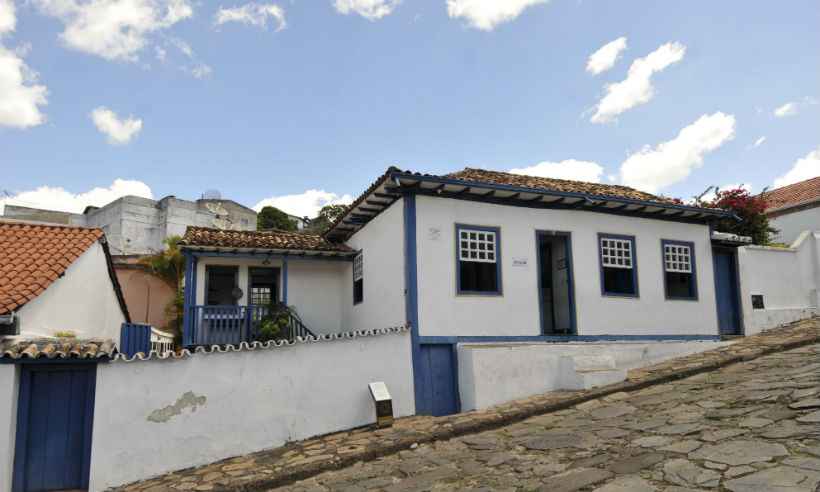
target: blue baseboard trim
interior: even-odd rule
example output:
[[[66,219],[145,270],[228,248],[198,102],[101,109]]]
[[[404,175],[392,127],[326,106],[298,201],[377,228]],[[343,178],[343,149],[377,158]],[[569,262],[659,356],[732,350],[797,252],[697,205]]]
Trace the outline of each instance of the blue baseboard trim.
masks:
[[[648,342],[659,341],[720,341],[720,335],[578,335],[560,336],[553,336],[418,336],[419,344],[452,344],[461,343],[538,342],[553,342],[557,343],[570,342],[608,342],[631,341],[644,341]]]

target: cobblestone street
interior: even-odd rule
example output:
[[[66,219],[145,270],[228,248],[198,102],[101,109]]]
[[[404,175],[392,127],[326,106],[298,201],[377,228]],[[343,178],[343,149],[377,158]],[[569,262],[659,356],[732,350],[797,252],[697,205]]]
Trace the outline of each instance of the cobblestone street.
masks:
[[[542,490],[556,492],[591,490],[602,492],[686,491],[716,488],[733,491],[820,491],[820,345],[812,345],[734,365],[712,372],[630,393],[617,393],[565,410],[536,417],[491,431],[424,445],[373,461],[326,473],[276,490],[303,491],[343,490],[348,491],[373,490],[404,491],[435,490]]]

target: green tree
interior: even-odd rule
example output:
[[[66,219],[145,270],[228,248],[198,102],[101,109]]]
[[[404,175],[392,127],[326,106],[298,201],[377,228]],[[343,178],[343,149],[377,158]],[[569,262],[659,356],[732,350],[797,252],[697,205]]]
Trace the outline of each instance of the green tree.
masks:
[[[265,230],[274,229],[288,231],[297,231],[297,226],[296,222],[290,219],[286,213],[273,206],[264,206],[257,215],[257,230]]]
[[[177,244],[181,241],[181,236],[170,236],[163,240],[166,249],[153,255],[143,257],[140,261],[151,273],[168,283],[176,293],[174,299],[170,301],[165,310],[166,316],[166,329],[173,332],[177,338],[181,335],[183,313],[182,296],[182,288],[185,266],[185,259]]]
[[[321,208],[317,216],[311,220],[308,229],[311,232],[320,234],[324,232],[337,220],[344,216],[348,210],[348,206],[335,204],[336,205],[326,205]]]
[[[750,236],[754,244],[765,245],[770,243],[772,235],[779,231],[770,226],[768,218],[765,214],[767,204],[765,194],[751,195],[748,190],[741,188],[724,190],[717,190],[714,200],[699,204],[710,208],[716,208],[732,212],[737,218],[722,219],[715,226],[715,230],[722,232],[728,232],[743,236]]]

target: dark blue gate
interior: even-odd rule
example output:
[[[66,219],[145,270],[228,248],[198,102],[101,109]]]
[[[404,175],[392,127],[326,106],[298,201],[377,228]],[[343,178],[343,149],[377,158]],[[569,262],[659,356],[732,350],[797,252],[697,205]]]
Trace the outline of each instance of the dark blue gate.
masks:
[[[455,346],[451,344],[421,344],[420,353],[422,374],[418,379],[422,386],[422,401],[417,403],[417,413],[436,416],[448,415],[459,412],[459,403]]]
[[[89,480],[92,430],[96,373],[96,364],[33,364],[22,365],[19,392],[13,485],[13,492],[22,492],[73,489],[87,489]]]
[[[719,331],[720,335],[741,335],[741,318],[739,306],[739,288],[734,250],[714,249],[713,254],[715,269],[715,281]]]

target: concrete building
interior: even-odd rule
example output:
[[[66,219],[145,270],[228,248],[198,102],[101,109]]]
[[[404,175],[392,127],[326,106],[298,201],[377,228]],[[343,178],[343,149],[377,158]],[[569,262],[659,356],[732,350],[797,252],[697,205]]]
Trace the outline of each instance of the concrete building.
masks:
[[[6,204],[4,214],[5,218],[99,228],[103,230],[109,242],[112,255],[138,255],[153,254],[163,249],[163,240],[171,235],[183,235],[188,226],[200,226],[221,229],[256,231],[256,212],[251,209],[231,200],[216,198],[205,198],[194,201],[182,200],[170,195],[157,201],[137,196],[124,196],[102,207],[88,206],[82,214],[46,210]]]
[[[767,191],[763,195],[767,202],[766,214],[769,218],[771,226],[779,231],[775,237],[775,241],[791,245],[803,231],[820,231],[820,176],[807,180]]]

